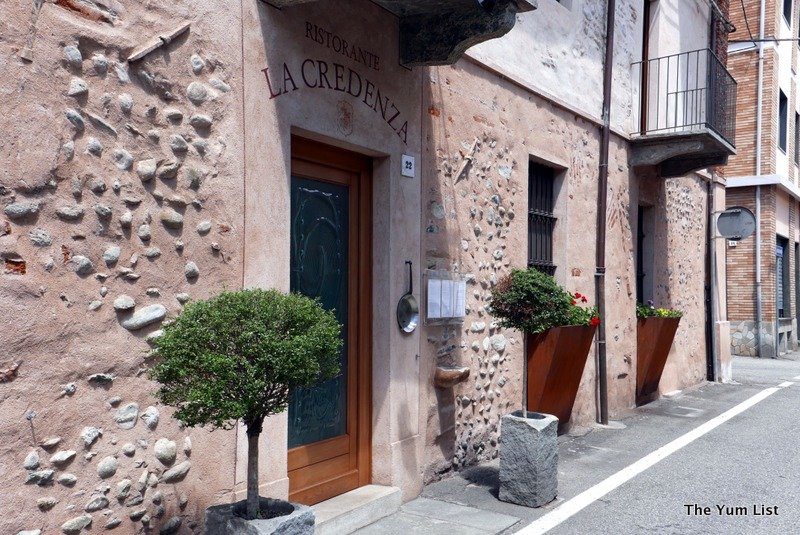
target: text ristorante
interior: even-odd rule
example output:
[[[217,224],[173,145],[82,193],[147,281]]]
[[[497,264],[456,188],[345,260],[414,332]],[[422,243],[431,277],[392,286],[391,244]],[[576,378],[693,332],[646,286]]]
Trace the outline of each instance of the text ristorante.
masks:
[[[305,25],[306,32],[305,37],[323,46],[377,71],[380,70],[380,57],[376,54],[360,47],[352,43],[348,44],[347,40],[332,32],[310,22],[306,22]]]

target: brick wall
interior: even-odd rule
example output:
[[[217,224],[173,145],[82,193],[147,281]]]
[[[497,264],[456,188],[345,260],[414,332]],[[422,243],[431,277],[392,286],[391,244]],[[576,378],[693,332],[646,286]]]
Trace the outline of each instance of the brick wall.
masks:
[[[713,30],[715,33],[715,41],[716,45],[714,51],[723,64],[727,63],[728,34],[725,30],[725,25],[718,21]],[[721,12],[730,18],[729,13],[729,6],[730,0],[719,0],[717,4]]]
[[[776,280],[776,259],[775,255],[776,235],[776,186],[761,186],[761,249],[763,317],[763,321],[774,321],[776,317],[775,302]],[[754,256],[750,262],[755,263]],[[755,242],[754,236],[751,239]]]
[[[726,176],[746,176],[758,174],[755,163],[756,127],[756,98],[758,75],[758,52],[754,49],[733,54],[728,57],[728,67],[738,83],[737,110],[736,155],[730,158]],[[733,322],[755,319],[755,238],[751,237],[738,243],[736,248],[727,247],[727,282],[729,319]],[[777,49],[771,47],[764,50],[762,99],[762,162],[760,174],[777,174],[779,116],[779,59]],[[776,259],[775,255],[777,186],[761,187],[761,249],[763,322],[775,321]],[[799,96],[794,81],[788,89],[789,109],[787,139],[788,181],[798,185],[798,167],[795,161],[796,144],[795,139],[795,109]],[[797,316],[796,303],[797,288],[794,274],[796,261],[794,253],[795,234],[800,216],[800,206],[794,198],[789,205],[789,281],[790,309],[793,316]],[[783,0],[769,0],[766,5],[765,39],[776,36],[783,22]],[[727,189],[727,206],[742,205],[755,211],[755,187]],[[729,17],[738,30],[731,38],[742,40],[749,38],[740,3],[736,2]],[[759,25],[759,0],[744,0],[750,29],[756,38]],[[792,17],[792,31],[796,36],[800,18],[800,2],[794,1]],[[798,46],[792,46],[790,62],[796,72],[798,65]]]
[[[756,174],[756,163],[757,97],[758,70],[757,51],[732,54],[728,59],[728,68],[738,83],[737,102],[737,120],[735,141],[737,150],[737,154],[729,159],[726,176],[747,176]],[[779,95],[778,90],[778,65],[776,53],[771,49],[765,49],[764,55],[762,102],[762,128],[761,141],[762,147],[761,174],[774,174],[776,169],[777,126]]]
[[[756,319],[755,302],[756,293],[755,282],[755,235],[738,242],[737,247],[728,247],[726,256],[727,276],[728,318],[731,322]],[[775,220],[776,208],[776,186],[761,186],[761,238],[762,320],[767,321],[775,321],[775,276],[776,266],[775,252],[776,230]],[[755,187],[729,188],[726,192],[726,206],[745,206],[755,213]]]
[[[735,0],[733,6],[729,10],[729,18],[737,30],[733,37],[738,40],[748,38],[747,29],[740,0]],[[759,0],[745,0],[744,3],[747,15],[747,19],[750,29],[754,36],[757,34],[758,28],[759,4]]]
[[[737,125],[735,141],[738,153],[730,158],[726,171],[726,176],[746,176],[758,174],[755,168],[756,108],[758,73],[758,50],[753,49],[728,56],[728,68],[738,84],[737,105]],[[762,97],[762,157],[761,174],[772,174],[776,172],[778,103],[778,70],[779,66],[776,49],[766,47],[764,54]],[[765,37],[774,36],[782,17],[782,3],[777,0],[770,0],[766,6],[766,14]],[[730,21],[738,28],[733,37],[736,41],[749,38],[741,4],[736,4],[730,13]],[[744,4],[750,29],[756,39],[759,25],[759,0],[746,0]],[[791,147],[786,151],[793,159],[794,116],[792,110],[788,135]]]
[[[736,106],[736,125],[735,142],[737,153],[729,158],[725,171],[726,176],[744,176],[755,175],[756,110],[757,86],[757,51],[733,54],[728,57],[728,68],[738,84]]]
[[[778,109],[779,105],[778,70],[777,52],[773,49],[765,49],[764,54],[763,83],[762,96],[762,137],[761,174],[776,174],[776,165],[778,145]]]
[[[755,306],[755,240],[751,238],[739,242],[735,248],[727,247],[726,259],[727,299],[728,306],[727,311],[729,322],[750,320],[756,317]],[[726,189],[726,206],[744,206],[755,212],[755,187]]]
[[[771,37],[776,35],[778,26],[781,22],[782,18],[782,0],[767,0],[765,8],[765,37]],[[754,4],[758,10],[759,0],[747,0],[744,5]]]

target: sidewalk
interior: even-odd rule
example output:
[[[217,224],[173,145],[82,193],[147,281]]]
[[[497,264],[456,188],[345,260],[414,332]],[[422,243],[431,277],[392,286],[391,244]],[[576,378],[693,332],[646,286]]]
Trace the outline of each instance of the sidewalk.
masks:
[[[420,497],[403,505],[400,511],[356,532],[360,535],[410,535],[414,534],[471,535],[508,534],[515,532],[587,489],[760,391],[763,387],[800,374],[800,353],[790,353],[779,359],[734,358],[734,384],[705,383],[664,398],[634,410],[614,426],[596,426],[559,437],[559,489],[557,499],[542,508],[533,509],[502,502],[497,499],[499,484],[497,460],[465,470],[447,479],[427,486]]]

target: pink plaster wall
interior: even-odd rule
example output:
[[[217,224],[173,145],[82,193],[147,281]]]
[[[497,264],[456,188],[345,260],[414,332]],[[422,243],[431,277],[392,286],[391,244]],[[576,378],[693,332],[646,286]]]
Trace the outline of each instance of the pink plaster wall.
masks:
[[[97,21],[54,3],[45,3],[30,34],[31,3],[3,2],[0,6],[0,101],[0,129],[4,138],[0,152],[0,210],[17,203],[36,203],[39,212],[24,218],[12,218],[0,211],[0,262],[23,260],[26,273],[0,272],[0,370],[19,364],[14,380],[0,384],[0,471],[5,475],[0,501],[0,533],[36,528],[54,534],[65,521],[82,515],[92,497],[104,493],[111,504],[91,514],[95,532],[116,516],[122,521],[121,532],[132,533],[144,525],[129,519],[129,512],[145,507],[154,530],[175,516],[181,519],[183,533],[197,530],[205,506],[232,498],[236,437],[231,433],[179,428],[169,409],[157,404],[150,394],[157,386],[146,379],[148,345],[145,340],[159,325],[130,332],[119,324],[132,314],[115,312],[113,301],[125,293],[136,301],[135,312],[151,304],[163,304],[170,318],[182,310],[177,294],[198,298],[242,286],[242,256],[241,53],[239,14],[220,3],[194,0],[165,3],[91,2],[81,3],[104,20]],[[136,46],[190,21],[189,31],[130,66],[124,59]],[[140,417],[132,429],[122,429],[113,419],[119,408],[138,402],[140,415],[150,405],[160,411],[160,422],[151,430]],[[145,469],[153,474],[141,505],[127,506],[116,498],[118,481],[131,478],[134,487]],[[173,159],[181,165],[176,178],[141,180],[136,170],[140,161]],[[53,484],[27,484],[23,460],[36,450],[41,470],[55,469]],[[154,458],[154,443],[163,437],[176,443],[177,460],[166,465]],[[192,463],[186,477],[175,483],[158,482],[158,476],[185,461]],[[183,214],[183,225],[173,230],[162,225],[159,214],[168,208]],[[115,456],[118,466],[114,476],[101,481],[96,469],[100,460]],[[81,205],[85,213],[78,221],[64,221],[55,214],[61,207]],[[191,83],[203,84],[208,99],[195,105],[186,96]],[[60,450],[75,450],[77,457],[64,467],[53,464],[49,458]],[[101,427],[103,434],[89,447],[79,438],[85,426]],[[214,122],[204,132],[189,124],[193,114],[207,115]],[[114,151],[126,150],[134,161],[128,170],[115,165]],[[81,132],[64,117],[67,109],[78,110],[86,124]],[[181,135],[190,145],[186,152],[173,153],[169,144],[172,135]],[[89,258],[94,268],[83,276],[75,272],[77,255]],[[73,97],[66,94],[74,78],[82,79],[89,90]],[[101,387],[87,380],[97,372],[115,376],[112,383]],[[111,245],[121,248],[118,261],[107,266],[102,255]],[[71,65],[64,50],[71,45],[80,52],[83,61]],[[183,270],[190,260],[198,266],[199,277],[187,280]],[[147,243],[138,237],[139,226],[149,221],[152,237]],[[23,61],[19,55],[30,36],[33,62]],[[86,152],[91,137],[104,147],[98,156]],[[89,119],[91,112],[116,129],[116,135]],[[51,510],[41,510],[36,500],[50,497],[57,502]],[[60,444],[46,450],[40,444],[48,437],[61,437]],[[55,481],[66,472],[77,477],[71,487]],[[110,218],[99,217],[94,209],[99,203],[111,209]],[[195,74],[189,58],[200,57],[204,67]],[[170,121],[166,109],[178,109],[184,118]],[[189,187],[191,168],[200,179],[199,187]],[[130,228],[119,222],[127,210],[132,215]],[[134,106],[127,113],[120,104],[129,96]],[[212,225],[206,234],[195,229],[205,220]],[[121,452],[128,442],[136,447],[131,456]],[[186,436],[192,443],[190,454],[182,450]],[[151,248],[158,248],[161,256],[145,257]],[[163,495],[160,504],[152,502],[156,491]],[[95,66],[105,56],[107,69]],[[36,229],[39,245],[29,236]]]
[[[422,404],[427,413],[424,480],[433,481],[452,470],[497,456],[499,417],[521,406],[522,334],[499,328],[485,309],[494,282],[513,268],[527,265],[527,204],[528,160],[535,160],[556,168],[557,189],[555,206],[554,259],[557,280],[569,290],[587,294],[594,305],[594,283],[599,127],[489,72],[471,61],[462,60],[453,67],[430,68],[425,99],[427,136],[432,140],[425,153],[425,165],[432,170],[423,183],[423,257],[428,267],[459,273],[467,278],[467,316],[462,325],[423,327],[421,382],[424,386]],[[628,165],[629,143],[613,135],[610,148],[606,265],[606,326],[609,411],[612,419],[627,416],[634,404],[636,378],[635,255],[636,208],[639,202],[658,203],[660,256],[657,260],[657,296],[665,305],[680,308],[686,312],[665,370],[662,393],[696,384],[705,379],[703,280],[705,236],[705,184],[696,176],[665,180],[646,174],[640,178]],[[575,432],[593,424],[597,415],[594,349],[590,351],[570,422]],[[432,380],[436,365],[470,367],[470,379],[450,389],[434,389]]]

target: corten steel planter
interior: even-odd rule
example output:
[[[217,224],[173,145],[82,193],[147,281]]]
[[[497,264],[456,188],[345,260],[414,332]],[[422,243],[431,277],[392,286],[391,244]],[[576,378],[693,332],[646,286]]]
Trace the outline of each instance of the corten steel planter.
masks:
[[[541,333],[527,336],[527,359],[528,363],[527,382],[527,409],[531,411],[555,415],[559,420],[559,431],[563,431],[570,418],[584,368],[596,330],[596,326],[568,326],[553,328]]]
[[[646,318],[639,318],[637,322],[637,358],[636,403],[640,405],[651,401],[658,390],[658,386],[680,321],[680,317],[675,318],[650,317]]]

